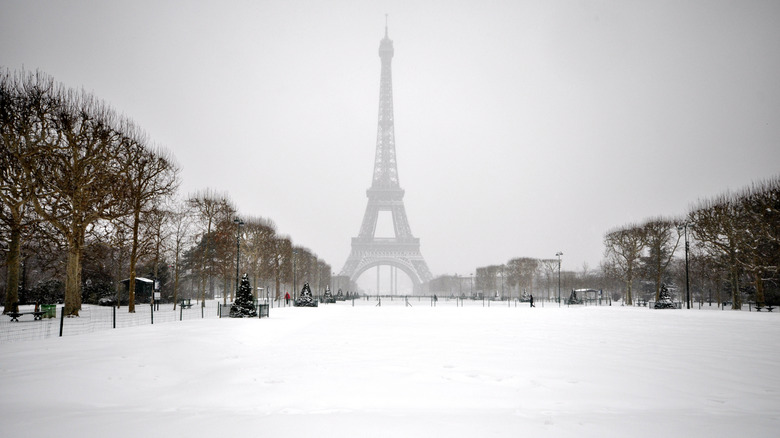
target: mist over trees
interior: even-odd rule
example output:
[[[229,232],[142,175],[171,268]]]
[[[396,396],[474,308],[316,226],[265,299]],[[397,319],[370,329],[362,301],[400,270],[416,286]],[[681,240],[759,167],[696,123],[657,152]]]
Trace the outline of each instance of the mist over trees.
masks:
[[[146,277],[156,280],[164,300],[175,303],[182,298],[201,300],[220,295],[234,299],[237,249],[241,251],[239,271],[252,276],[252,282],[278,298],[282,290],[291,292],[293,277],[323,290],[330,281],[331,267],[305,247],[293,245],[290,236],[279,236],[271,219],[244,216],[238,226],[238,209],[227,195],[207,189],[181,198],[178,193],[179,169],[173,156],[152,141],[145,132],[126,117],[118,115],[111,107],[87,91],[68,88],[41,72],[14,72],[6,70],[0,72],[0,236],[3,245],[5,276],[0,295],[5,312],[18,310],[19,304],[64,302],[65,315],[77,316],[83,302],[125,305],[133,313],[137,303],[148,303],[152,297],[136,295],[136,277]]]
[[[90,93],[65,87],[41,72],[16,72],[1,70],[0,79],[0,241],[3,250],[0,295],[5,312],[14,311],[21,304],[63,302],[66,314],[77,316],[82,303],[110,303],[134,311],[136,304],[150,302],[149,292],[137,293],[135,279],[144,276],[158,281],[163,299],[175,303],[184,297],[200,301],[221,297],[224,303],[233,300],[236,287],[236,257],[240,250],[240,274],[246,273],[254,286],[252,293],[278,299],[288,292],[294,297],[306,281],[317,294],[332,284],[332,269],[311,250],[278,233],[272,219],[242,214],[228,194],[209,189],[183,195],[178,192],[180,170],[174,157],[150,139],[141,128]],[[780,305],[780,176],[695,203],[687,214],[679,217],[659,217],[615,227],[604,233],[604,257],[599,267],[583,266],[579,272],[561,270],[558,258],[535,258],[520,254],[505,261],[495,261],[466,273],[438,276],[427,285],[428,292],[446,296],[522,299],[532,294],[538,299],[566,299],[572,289],[603,289],[603,296],[629,304],[657,299],[663,283],[678,302],[687,301],[686,290],[690,291],[691,303],[730,303],[735,310],[747,303]],[[349,279],[339,278],[339,287],[356,287]]]
[[[557,300],[559,291],[564,301],[574,289],[593,289],[603,291],[602,299],[609,298],[631,306],[639,300],[644,302],[658,300],[662,284],[666,286],[677,302],[686,303],[686,289],[690,291],[690,304],[730,303],[736,311],[747,301],[759,306],[780,304],[780,176],[769,180],[755,183],[745,190],[697,202],[685,216],[676,218],[658,217],[613,228],[604,234],[604,260],[595,270],[584,265],[580,272],[559,271],[559,260],[515,257],[502,264],[477,267],[473,274],[439,276],[430,282],[429,291],[438,295],[482,298],[523,299],[532,294],[538,299]]]

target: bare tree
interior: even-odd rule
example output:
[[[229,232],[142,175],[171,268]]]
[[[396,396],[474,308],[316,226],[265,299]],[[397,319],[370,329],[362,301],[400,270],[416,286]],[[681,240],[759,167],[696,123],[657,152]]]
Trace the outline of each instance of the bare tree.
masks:
[[[172,240],[169,250],[172,252],[174,276],[173,295],[174,309],[175,311],[179,298],[181,266],[181,258],[187,244],[187,239],[190,239],[191,215],[185,203],[177,203],[172,206],[167,224],[169,228],[169,233]]]
[[[518,296],[522,296],[524,291],[532,293],[533,291],[533,283],[539,267],[539,259],[524,257],[509,260],[507,264],[508,279],[508,283],[511,287],[517,285],[518,289]]]
[[[289,237],[281,236],[276,238],[273,248],[272,262],[274,275],[276,296],[277,300],[281,299],[281,285],[284,283],[289,284],[293,279],[293,252],[291,239]]]
[[[741,221],[744,217],[740,204],[734,195],[724,195],[712,201],[703,202],[697,209],[689,213],[689,218],[692,223],[692,233],[714,259],[723,265],[728,271],[728,275],[732,301],[732,309],[737,310],[741,309],[742,300],[739,286],[740,268],[739,256],[745,241],[745,234]]]
[[[241,241],[242,245],[241,250],[244,267],[245,272],[250,273],[253,278],[253,284],[257,287],[265,280],[272,278],[273,274],[273,248],[276,237],[275,227],[272,221],[256,217],[250,217],[245,220],[243,228],[243,236]],[[257,294],[256,289],[254,293]]]
[[[548,301],[551,295],[551,288],[554,282],[555,276],[559,268],[559,259],[543,259],[539,261],[540,263],[540,268],[544,275],[546,286],[547,296]]]
[[[645,244],[648,254],[644,259],[644,266],[646,274],[653,280],[655,287],[655,300],[659,299],[660,292],[662,283],[682,237],[682,233],[677,229],[679,221],[663,218],[656,218],[648,221],[642,226],[645,239]]]
[[[756,294],[755,299],[757,304],[762,305],[766,303],[765,291],[765,282],[778,283],[778,268],[780,268],[780,176],[769,180],[756,183],[740,195],[741,210],[743,214],[742,222],[745,237],[739,259],[743,267],[752,276]]]
[[[123,145],[124,139],[117,129],[117,118],[109,107],[89,94],[70,90],[57,90],[51,94],[50,128],[43,134],[34,155],[23,161],[24,169],[34,183],[33,205],[40,216],[51,224],[63,236],[68,248],[64,311],[66,315],[77,316],[81,306],[81,259],[85,243],[85,235],[97,221],[103,219],[109,220],[128,214],[126,180],[121,176]]]
[[[613,276],[624,281],[626,286],[625,301],[627,305],[633,305],[632,286],[633,282],[640,266],[640,258],[645,247],[646,241],[642,227],[634,225],[629,226],[612,230],[605,235],[605,270]]]
[[[489,265],[491,266],[482,267],[476,269],[476,289],[486,294],[489,293],[491,296],[498,291],[499,288],[497,284],[497,280],[501,272],[502,266],[498,265]]]
[[[46,119],[41,120],[41,113],[48,113],[48,101],[46,97],[54,87],[53,80],[39,73],[14,75],[7,69],[0,73],[0,142],[2,146],[0,150],[0,224],[8,233],[8,249],[6,257],[7,275],[7,289],[4,304],[4,313],[11,311],[18,311],[19,298],[18,293],[19,286],[22,237],[24,230],[36,221],[29,207],[33,192],[28,176],[22,164],[39,147],[42,125],[46,123]]]
[[[199,260],[198,276],[199,282],[199,298],[202,302],[205,298],[206,283],[208,279],[211,295],[214,290],[214,266],[213,255],[215,244],[213,232],[218,221],[226,216],[231,217],[235,209],[226,194],[220,194],[212,190],[207,189],[191,195],[188,200],[188,204],[198,219],[198,224],[201,229],[199,235],[202,242],[198,256]]]
[[[142,239],[140,234],[143,219],[159,216],[160,212],[156,207],[160,202],[162,198],[172,196],[178,186],[178,168],[169,155],[161,149],[151,150],[148,146],[147,135],[126,121],[124,130],[126,134],[124,161],[123,165],[124,175],[127,182],[127,194],[131,209],[130,226],[132,231],[131,244],[129,283],[128,312],[135,313],[135,290],[136,268],[139,258],[146,253],[154,251],[155,241],[151,239]],[[162,224],[158,221],[151,234],[162,231]],[[156,255],[160,253],[157,247]]]

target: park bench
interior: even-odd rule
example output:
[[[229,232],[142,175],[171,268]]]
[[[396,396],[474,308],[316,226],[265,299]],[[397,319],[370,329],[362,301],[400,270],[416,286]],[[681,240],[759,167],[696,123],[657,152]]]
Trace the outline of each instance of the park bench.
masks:
[[[18,318],[23,315],[27,314],[31,314],[34,316],[34,320],[41,320],[43,316],[46,312],[44,311],[27,311],[25,312],[8,312],[7,314],[10,318],[11,316],[11,321],[14,321],[19,322]]]
[[[766,308],[768,312],[772,312],[774,308],[773,306],[769,305],[770,306],[766,306]]]
[[[641,307],[646,307],[648,303],[646,300],[640,300],[642,299],[638,300],[637,301],[637,305]]]
[[[768,312],[772,312],[774,309],[774,307],[770,305],[765,306],[763,307],[757,304],[756,307],[756,311],[760,312],[761,310],[765,308]]]

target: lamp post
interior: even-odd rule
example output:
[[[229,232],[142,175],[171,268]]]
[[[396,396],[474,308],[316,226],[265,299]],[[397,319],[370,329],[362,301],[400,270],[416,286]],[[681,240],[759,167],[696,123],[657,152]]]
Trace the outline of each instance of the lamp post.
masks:
[[[564,254],[560,251],[555,254],[558,258],[558,299],[559,307],[561,307],[561,256]]]
[[[293,257],[292,261],[294,282],[293,283],[293,298],[297,300],[297,293],[296,276],[296,272],[295,263],[297,254],[297,250],[293,250]]]
[[[502,300],[504,297],[504,265],[502,265],[501,268],[501,292]]]
[[[470,273],[470,293],[473,299],[474,296],[473,289],[474,284],[473,283],[473,273]]]
[[[688,239],[687,234],[689,223],[685,221],[685,223],[677,227],[678,231],[684,231],[685,247],[685,257],[686,279],[686,308],[689,309],[691,308],[690,294],[689,281],[689,256],[688,258],[689,250],[689,243]]]
[[[244,225],[244,222],[240,218],[236,217],[233,222],[237,225],[236,244],[237,248],[236,271],[236,283],[235,290],[237,295],[239,288],[239,272],[240,250],[240,227]]]

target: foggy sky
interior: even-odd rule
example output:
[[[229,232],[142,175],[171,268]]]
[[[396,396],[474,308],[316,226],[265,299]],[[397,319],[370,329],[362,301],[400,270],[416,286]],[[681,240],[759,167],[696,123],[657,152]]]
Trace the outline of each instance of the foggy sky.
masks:
[[[228,193],[243,215],[272,218],[281,234],[289,234],[340,272],[363,219],[375,153],[380,67],[377,49],[389,14],[389,37],[394,41],[393,76],[396,145],[399,176],[410,226],[434,275],[474,272],[475,267],[503,263],[516,256],[551,258],[563,251],[563,269],[597,268],[603,254],[603,235],[611,228],[654,217],[684,215],[696,202],[780,173],[780,2],[776,1],[253,1],[178,2],[164,1],[0,1],[0,67],[43,71],[70,87],[87,89],[139,124],[158,143],[173,152],[183,171],[182,195],[206,188]]]

